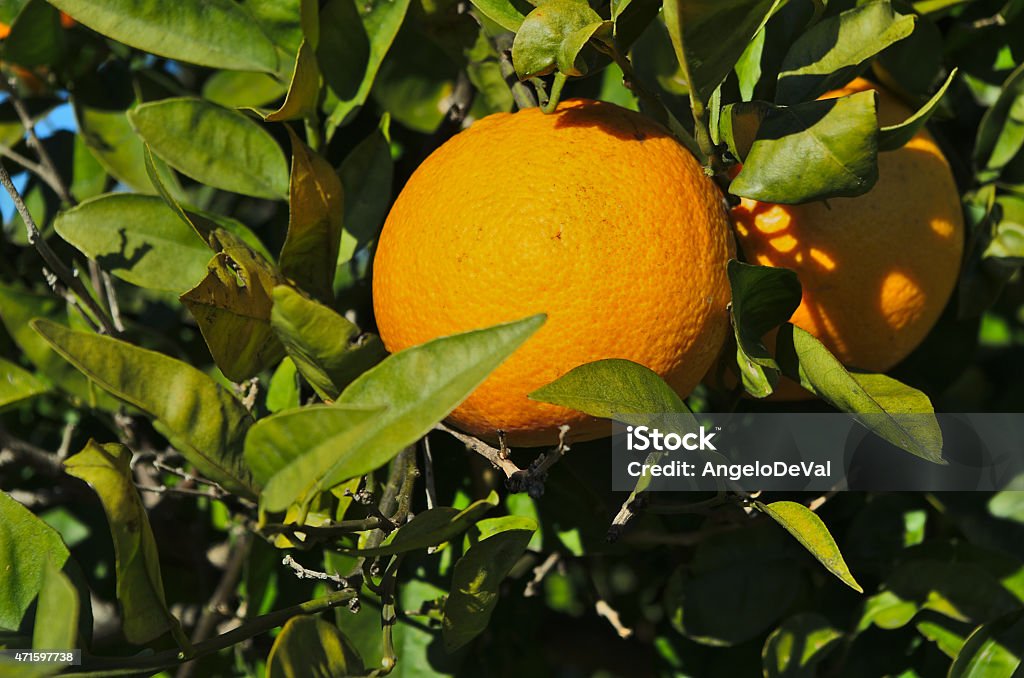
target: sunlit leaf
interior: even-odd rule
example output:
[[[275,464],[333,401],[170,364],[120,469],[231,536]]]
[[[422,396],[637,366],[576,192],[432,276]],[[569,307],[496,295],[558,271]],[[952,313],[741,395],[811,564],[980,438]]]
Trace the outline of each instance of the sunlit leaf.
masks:
[[[863,593],[863,589],[850,572],[834,539],[822,519],[802,504],[789,501],[779,501],[768,504],[754,502],[755,507],[768,515],[788,531],[795,538],[827,569],[845,584],[856,591]]]
[[[358,654],[338,627],[316,616],[301,615],[292,618],[287,622],[275,640],[267,660],[267,678],[293,678],[297,676],[347,676],[362,675],[365,671]]]
[[[0,409],[12,404],[46,392],[50,389],[38,379],[30,372],[7,360],[0,358]]]
[[[61,567],[68,558],[68,550],[58,533],[5,493],[0,491],[0,562],[5,563],[0,569],[0,630],[17,630],[24,614],[37,594],[44,587],[47,566]]]
[[[134,484],[131,467],[132,451],[117,443],[101,445],[91,439],[82,451],[68,459],[65,464],[68,473],[87,482],[97,492],[108,519],[116,558],[117,597],[123,613],[123,633],[129,642],[140,644],[148,642],[177,627],[177,621],[169,611],[165,600],[157,545],[145,510]]]
[[[250,414],[235,397],[205,374],[187,364],[156,352],[140,348],[113,338],[70,329],[49,321],[36,320],[31,325],[53,348],[82,372],[112,394],[155,417],[158,430],[168,436],[179,451],[207,477],[246,496],[255,497],[250,475],[242,460],[242,443],[252,420]]]

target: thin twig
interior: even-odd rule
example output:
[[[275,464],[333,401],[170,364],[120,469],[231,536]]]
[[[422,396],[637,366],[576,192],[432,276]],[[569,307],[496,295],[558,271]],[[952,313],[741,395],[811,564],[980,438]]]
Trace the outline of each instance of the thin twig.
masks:
[[[432,452],[430,447],[429,436],[425,436],[422,440],[423,444],[424,468],[426,503],[428,510],[434,508],[437,504],[437,496],[435,483]]]
[[[606,619],[614,629],[619,637],[623,639],[627,639],[633,636],[633,630],[625,626],[621,621],[619,613],[604,600],[599,598],[595,603],[595,610],[598,615]]]
[[[62,202],[66,204],[73,204],[73,199],[61,180],[59,172],[52,158],[36,134],[34,123],[30,114],[15,89],[13,84],[5,79],[0,82],[0,89],[7,93],[8,98],[20,119],[28,137],[28,144],[35,152],[40,160],[41,167],[37,174],[52,187]]]
[[[0,430],[0,452],[11,454],[16,458],[26,462],[38,471],[52,477],[59,476],[63,470],[61,459],[57,455],[30,443],[11,436]]]
[[[405,473],[400,490],[397,495],[397,507],[395,511],[390,517],[391,522],[399,526],[406,523],[410,516],[411,504],[416,480],[420,475],[416,460],[415,447],[411,446],[404,451],[409,454],[405,464]]]
[[[95,316],[107,333],[112,335],[116,334],[116,330],[111,319],[87,290],[82,282],[57,256],[42,237],[39,229],[16,188],[6,168],[0,162],[0,181],[12,199],[16,209],[23,219],[27,232],[29,243],[35,247],[46,264],[53,272],[61,280],[73,291]]]
[[[16,162],[22,166],[27,170],[41,177],[44,171],[42,165],[37,163],[9,148],[5,147],[0,147],[0,154]]]
[[[532,597],[538,595],[540,591],[540,586],[547,575],[561,559],[561,554],[557,551],[551,553],[541,564],[533,568],[533,577],[524,590],[524,597]]]
[[[282,560],[282,564],[288,566],[298,579],[312,579],[324,581],[330,581],[344,588],[349,586],[349,581],[345,578],[337,574],[331,574],[321,571],[306,568],[293,559],[291,555],[287,554]]]

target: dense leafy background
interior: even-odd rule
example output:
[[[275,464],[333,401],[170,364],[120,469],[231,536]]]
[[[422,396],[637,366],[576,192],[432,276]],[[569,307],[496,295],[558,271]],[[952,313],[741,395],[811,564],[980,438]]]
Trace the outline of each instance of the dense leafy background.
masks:
[[[1017,269],[1024,255],[1024,3],[1019,0],[664,0],[549,0],[536,8],[520,0],[0,0],[4,94],[0,104],[0,154],[41,234],[34,248],[11,201],[3,201],[0,288],[0,647],[84,648],[86,670],[199,675],[393,675],[1004,676],[1024,657],[1024,507],[1019,494],[844,493],[833,496],[654,496],[610,493],[605,441],[554,451],[516,451],[511,461],[437,423],[545,320],[542,315],[445,339],[388,358],[374,331],[368,275],[377,233],[394,196],[422,159],[465,123],[493,112],[583,95],[642,110],[667,125],[731,194],[791,203],[862,194],[875,182],[877,154],[901,146],[926,120],[946,152],[963,196],[971,236],[958,293],[926,342],[887,377],[849,374],[806,332],[783,330],[774,356],[759,338],[786,320],[799,297],[799,283],[787,272],[731,263],[735,369],[749,394],[767,396],[783,374],[799,379],[821,399],[788,407],[873,413],[873,429],[895,446],[928,459],[939,453],[933,429],[904,430],[887,410],[1024,411],[1024,292]],[[533,396],[600,414],[786,408],[701,387],[684,403],[651,372],[621,360],[583,366]],[[822,103],[814,98],[860,73],[887,85],[919,111],[903,124],[879,128],[870,93]],[[179,650],[202,658],[180,667]]]

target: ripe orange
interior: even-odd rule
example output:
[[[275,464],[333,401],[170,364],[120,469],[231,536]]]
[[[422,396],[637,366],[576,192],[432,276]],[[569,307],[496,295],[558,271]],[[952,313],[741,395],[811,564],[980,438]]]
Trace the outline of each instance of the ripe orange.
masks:
[[[559,424],[571,425],[570,440],[593,438],[608,432],[607,425],[574,411],[529,400],[526,395],[587,361],[622,357],[645,365],[664,377],[682,395],[688,394],[706,372],[728,333],[726,261],[734,254],[723,198],[695,160],[665,129],[644,116],[608,103],[572,99],[548,116],[535,109],[486,117],[445,143],[416,170],[395,202],[379,240],[373,272],[374,309],[381,338],[392,353],[435,338],[546,312],[548,322],[482,384],[449,418],[456,427],[493,441],[501,429],[513,446],[554,443]]]
[[[956,284],[963,249],[964,227],[959,195],[948,163],[931,135],[922,130],[902,149],[878,154],[879,177],[876,185],[865,195],[802,205],[775,205],[744,199],[732,212],[741,249],[749,262],[795,269],[803,286],[803,299],[790,321],[817,336],[845,365],[879,373],[894,366],[917,347],[936,323]],[[844,88],[828,93],[822,98],[833,98],[873,88],[878,90],[880,125],[893,125],[912,115],[910,110],[891,94],[860,78]],[[784,389],[781,396],[796,395],[795,389]]]

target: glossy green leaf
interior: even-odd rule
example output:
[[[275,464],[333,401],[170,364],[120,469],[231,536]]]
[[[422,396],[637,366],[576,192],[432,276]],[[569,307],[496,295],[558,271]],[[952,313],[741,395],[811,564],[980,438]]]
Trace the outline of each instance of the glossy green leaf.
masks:
[[[973,157],[978,178],[981,182],[994,180],[1002,171],[1019,153],[1024,146],[1024,65],[1020,65],[1005,81],[997,100],[986,112],[979,125],[974,147]]]
[[[363,675],[366,671],[358,654],[338,627],[316,616],[301,615],[292,618],[287,622],[275,640],[267,660],[267,678],[294,678],[298,676],[322,677]]]
[[[45,66],[56,63],[60,60],[64,50],[63,30],[60,24],[59,13],[45,0],[29,0],[18,14],[2,44],[2,54],[5,61],[25,67]]]
[[[0,409],[17,402],[30,398],[48,391],[48,387],[31,373],[10,361],[0,358]]]
[[[65,464],[68,473],[88,483],[98,495],[108,519],[116,558],[117,597],[123,613],[122,629],[126,640],[136,644],[146,643],[177,627],[177,621],[169,611],[165,600],[157,546],[146,512],[134,484],[131,466],[132,452],[125,446],[115,443],[101,445],[91,439],[82,451],[68,459]]]
[[[319,404],[286,410],[258,420],[248,433],[245,443],[246,462],[258,484],[265,485],[278,473],[303,456],[322,448],[299,466],[308,470],[307,474],[295,473],[296,482],[306,483],[301,491],[296,491],[293,496],[298,496],[326,472],[332,462],[328,458],[339,446],[332,441],[336,437],[348,435],[348,431],[364,424],[382,412],[384,408],[346,407]],[[324,467],[317,470],[316,465]]]
[[[457,651],[486,629],[498,601],[500,585],[526,549],[536,529],[535,525],[533,529],[511,529],[495,533],[476,542],[454,565],[451,590],[443,609],[442,636],[445,649],[449,653]]]
[[[429,509],[418,514],[406,524],[388,535],[379,547],[363,549],[341,549],[345,552],[357,555],[374,557],[401,553],[423,549],[449,541],[460,535],[499,503],[498,495],[492,491],[487,498],[476,501],[461,511],[451,507],[440,507]]]
[[[1010,676],[1017,675],[1024,659],[1024,612],[1015,612],[990,623],[980,626],[968,637],[959,654],[949,669],[949,678],[980,678],[990,676]]]
[[[72,166],[72,180],[68,188],[75,200],[81,202],[99,195],[103,193],[109,178],[105,169],[88,148],[83,134],[76,134],[74,138],[74,142]]]
[[[723,107],[719,120],[719,134],[721,139],[727,146],[730,152],[738,161],[743,162],[749,153],[757,136],[761,123],[774,108],[770,103],[760,101],[734,103]]]
[[[199,99],[189,98],[173,98],[140,105],[130,111],[128,115],[133,127],[154,152],[171,166],[199,182],[228,191],[270,199],[288,197],[288,169],[283,153],[274,138],[256,122],[242,114]]]
[[[929,615],[926,619],[927,612],[915,622],[914,626],[922,636],[932,641],[941,652],[951,659],[955,659],[959,654],[966,640],[966,632],[959,630],[961,625],[957,622],[937,614]]]
[[[885,375],[851,374],[818,340],[804,330],[787,323],[781,327],[777,335],[776,356],[783,373],[840,410],[854,414],[862,424],[887,441],[926,460],[941,464],[945,463],[942,457],[942,434],[929,399],[926,395]]]
[[[355,253],[376,240],[386,216],[391,202],[394,168],[388,135],[390,119],[385,115],[379,128],[359,143],[347,156],[341,166],[340,171],[345,197],[343,228],[338,259],[339,267],[350,261]]]
[[[288,85],[279,81],[269,74],[260,72],[234,71],[225,70],[216,72],[205,81],[202,88],[202,98],[228,108],[259,108],[278,100],[288,92]]]
[[[172,59],[217,68],[273,72],[278,71],[278,60],[273,46],[252,16],[233,0],[179,0],[169,3],[158,0],[53,0],[51,4],[97,32],[136,48]]]
[[[914,27],[914,16],[898,14],[888,0],[874,0],[823,20],[799,37],[790,48],[782,64],[776,91],[776,102],[783,104],[794,104],[812,99],[847,82],[855,76],[867,61],[890,45],[910,35]]]
[[[761,27],[777,3],[777,0],[667,0],[664,4],[664,17],[678,61],[696,98],[705,103],[709,101],[713,92],[725,79],[737,63],[750,41]]]
[[[525,17],[513,4],[510,0],[473,0],[472,5],[484,15],[506,30],[514,32],[518,31],[523,22]]]
[[[735,260],[729,260],[728,271],[732,293],[731,318],[737,346],[736,358],[743,384],[748,393],[756,397],[765,397],[774,391],[780,372],[778,365],[763,342],[763,337],[770,331],[788,320],[800,304],[802,292],[800,283],[795,272],[790,269],[749,265]]]
[[[187,364],[156,352],[140,348],[119,340],[86,332],[75,331],[48,321],[36,320],[31,325],[55,350],[91,379],[114,395],[154,417],[157,428],[171,439],[175,447],[205,476],[247,496],[255,497],[250,475],[242,460],[242,443],[252,420],[250,414],[232,394],[203,373]]]
[[[456,407],[496,368],[545,322],[545,315],[535,315],[516,321],[438,339],[396,353],[360,376],[344,390],[337,400],[338,405],[387,406],[387,410],[376,422],[371,433],[361,439],[346,452],[346,458],[323,483],[326,488],[381,466],[405,447],[417,441]]]
[[[953,69],[940,89],[919,109],[915,113],[900,124],[883,127],[879,130],[878,151],[889,151],[898,149],[910,141],[924,126],[937,108],[940,101],[946,93],[958,71]]]
[[[133,190],[143,193],[154,193],[153,188],[146,170],[143,143],[130,124],[126,112],[121,110],[103,110],[75,101],[75,107],[77,123],[86,146],[110,175]],[[181,190],[172,176],[164,174],[169,190],[176,196],[181,196]]]
[[[762,664],[765,678],[802,678],[816,675],[817,666],[835,647],[844,634],[830,625],[826,618],[817,613],[802,613],[789,618],[769,635],[765,642],[762,652]]]
[[[635,362],[623,359],[605,359],[578,366],[553,382],[538,389],[529,394],[530,399],[575,409],[599,418],[617,418],[627,423],[647,422],[650,415],[660,413],[688,413],[689,409],[675,391],[670,387],[653,371]]]
[[[365,102],[381,65],[404,20],[411,0],[369,0],[365,2],[350,0],[330,0],[321,11],[321,38],[317,55],[326,79],[338,100],[330,114],[326,124],[326,136],[329,141],[337,128],[346,123]]]
[[[380,110],[387,111],[395,121],[408,128],[424,134],[432,134],[444,120],[460,68],[442,47],[435,42],[424,32],[411,27],[399,32],[378,71],[371,93],[372,98]]]
[[[730,193],[762,201],[787,204],[802,203],[832,197],[850,197],[864,194],[872,188],[877,178],[877,133],[876,95],[872,90],[837,99],[815,101],[788,107],[773,108],[766,113],[741,170],[729,187]]]
[[[827,569],[845,584],[859,593],[863,593],[863,589],[851,573],[834,539],[822,519],[802,504],[789,501],[779,501],[769,504],[754,502],[755,507],[768,515],[783,527],[792,535]]]
[[[61,237],[98,263],[103,269],[128,282],[141,287],[182,293],[204,277],[211,254],[210,248],[170,210],[161,198],[139,194],[113,193],[94,198],[59,214],[54,223],[54,228]]]
[[[266,397],[266,407],[269,412],[274,413],[293,408],[299,407],[301,394],[298,373],[294,363],[291,358],[285,357],[274,372],[268,385]]]
[[[918,606],[912,601],[904,600],[891,591],[883,591],[865,600],[864,611],[856,630],[861,631],[874,624],[880,628],[889,630],[903,627],[911,620],[918,611]]]
[[[375,335],[361,333],[358,327],[327,307],[305,297],[288,287],[278,285],[273,292],[272,327],[301,374],[323,399],[333,400],[362,373],[385,358],[386,352],[379,338]]]
[[[575,67],[576,57],[588,38],[599,30],[611,28],[602,23],[602,18],[583,0],[548,0],[529,13],[517,32],[512,49],[512,60],[520,79],[546,75],[553,72],[556,68],[569,75],[578,75],[582,73]]]
[[[195,319],[217,365],[228,379],[238,382],[248,379],[279,361],[284,355],[284,350],[270,326],[273,287],[284,282],[279,272],[240,239],[219,228],[212,236],[221,249],[209,263],[207,276],[194,287],[180,296],[181,300]]]
[[[69,553],[58,533],[5,493],[0,491],[0,560],[4,565],[0,570],[0,630],[17,630],[25,612],[45,583],[47,566],[62,567]]]
[[[292,147],[288,230],[279,258],[279,265],[283,275],[292,279],[305,291],[328,303],[333,301],[333,284],[342,230],[344,194],[341,180],[331,165],[321,156],[312,150],[290,131]]]
[[[33,632],[32,648],[36,650],[65,650],[76,647],[78,643],[78,624],[80,604],[78,593],[74,585],[55,563],[47,561],[43,573],[43,578],[36,609],[36,621]]]
[[[294,67],[285,99],[280,108],[263,118],[268,121],[282,121],[306,117],[316,111],[320,90],[320,71],[313,48],[304,39],[296,54]]]

